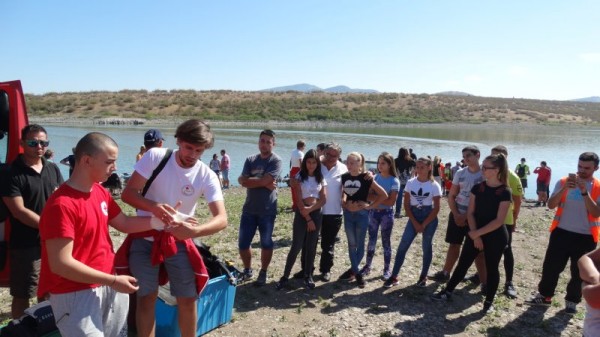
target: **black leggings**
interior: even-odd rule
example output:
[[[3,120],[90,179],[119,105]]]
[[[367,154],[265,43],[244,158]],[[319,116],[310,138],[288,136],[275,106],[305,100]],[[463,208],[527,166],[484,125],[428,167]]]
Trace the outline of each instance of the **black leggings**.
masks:
[[[504,252],[504,261],[505,277],[506,277],[505,284],[512,283],[514,269],[514,258],[512,250],[512,239],[513,233],[510,229],[514,229],[514,226],[507,226],[508,236],[508,242],[506,248]]]
[[[481,237],[483,242],[485,261],[487,272],[487,277],[486,302],[493,302],[499,283],[500,276],[498,268],[503,254],[508,242],[508,234],[505,225],[503,225],[492,232],[488,233]],[[474,247],[474,242],[468,236],[462,249],[459,259],[458,264],[446,286],[446,290],[452,292],[455,288],[464,278],[468,270],[473,263],[480,251]]]

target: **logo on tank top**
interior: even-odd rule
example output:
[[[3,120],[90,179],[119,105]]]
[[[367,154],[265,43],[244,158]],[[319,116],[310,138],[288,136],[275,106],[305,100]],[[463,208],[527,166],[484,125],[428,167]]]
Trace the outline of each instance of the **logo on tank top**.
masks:
[[[104,201],[102,201],[100,206],[101,206],[102,213],[107,216],[108,216],[108,207],[106,202]]]
[[[360,189],[361,185],[360,181],[351,180],[347,180],[344,184],[344,192],[345,192],[350,196],[352,196]]]
[[[183,186],[181,192],[182,190],[182,194],[189,196],[193,195],[195,191],[193,186],[189,184]]]

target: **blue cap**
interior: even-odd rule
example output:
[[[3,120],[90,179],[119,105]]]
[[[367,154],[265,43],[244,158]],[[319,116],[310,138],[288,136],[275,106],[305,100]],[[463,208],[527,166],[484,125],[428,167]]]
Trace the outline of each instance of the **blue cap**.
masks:
[[[162,134],[159,130],[155,129],[151,129],[147,131],[144,136],[144,142],[149,142],[147,143],[154,142],[155,142],[159,140],[164,140],[164,138]]]

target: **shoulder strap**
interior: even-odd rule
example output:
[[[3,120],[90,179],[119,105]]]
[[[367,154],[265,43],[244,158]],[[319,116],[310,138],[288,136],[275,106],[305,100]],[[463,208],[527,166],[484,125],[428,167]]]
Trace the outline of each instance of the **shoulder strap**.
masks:
[[[150,177],[146,182],[142,191],[142,197],[143,195],[144,197],[152,183],[158,175],[163,169],[168,161],[173,151],[172,149],[167,149],[167,151],[165,155],[162,159],[158,166],[155,168]]]

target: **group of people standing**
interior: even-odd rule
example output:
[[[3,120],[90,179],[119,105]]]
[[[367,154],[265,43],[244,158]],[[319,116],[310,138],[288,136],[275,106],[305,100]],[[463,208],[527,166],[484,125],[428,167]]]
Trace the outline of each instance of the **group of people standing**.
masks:
[[[57,166],[42,157],[50,141],[42,126],[32,124],[22,130],[21,143],[24,151],[13,164],[1,192],[13,225],[10,250],[13,317],[19,317],[32,297],[49,298],[62,335],[96,335],[127,336],[128,293],[137,292],[136,328],[139,336],[153,336],[158,284],[170,279],[172,295],[177,298],[180,329],[183,337],[195,335],[197,316],[196,301],[209,276],[191,239],[219,232],[228,224],[220,181],[216,171],[199,160],[205,150],[213,147],[214,137],[208,125],[198,120],[188,120],[178,126],[175,134],[177,150],[162,148],[163,135],[157,130],[150,130],[145,152],[135,165],[133,173],[122,195],[122,200],[137,209],[137,216],[126,216],[99,182],[106,180],[116,169],[118,146],[110,136],[97,132],[89,133],[78,142],[74,151],[75,164],[72,175],[64,183]],[[303,279],[305,288],[315,288],[315,264],[318,242],[322,250],[318,267],[321,281],[330,282],[338,233],[344,225],[350,268],[337,277],[339,281],[351,281],[361,288],[366,286],[365,276],[370,274],[380,231],[383,249],[383,287],[397,286],[407,251],[418,234],[422,234],[423,259],[421,272],[415,280],[417,286],[424,287],[430,279],[447,283],[430,298],[439,301],[449,300],[473,263],[477,265],[477,279],[485,295],[483,309],[486,313],[494,310],[493,302],[500,284],[499,266],[503,256],[505,275],[504,293],[513,299],[518,295],[513,283],[514,261],[511,246],[518,218],[523,192],[519,172],[508,169],[508,150],[500,144],[480,163],[480,150],[472,145],[462,149],[464,168],[455,170],[447,198],[450,212],[445,240],[449,244],[444,269],[428,277],[433,254],[433,238],[438,226],[438,215],[443,194],[441,185],[434,177],[434,161],[429,157],[412,158],[408,149],[401,147],[397,159],[385,151],[379,155],[375,175],[366,169],[364,155],[351,151],[341,162],[342,148],[336,143],[323,144],[304,153],[305,144],[298,142],[301,157],[290,175],[294,204],[292,239],[283,274],[275,285],[276,289],[288,288],[291,277]],[[593,177],[600,161],[595,153],[585,152],[579,158],[577,172],[559,180],[547,201],[548,207],[556,210],[537,294],[525,302],[534,305],[550,305],[560,274],[570,259],[571,279],[567,287],[565,311],[572,314],[584,295],[588,301],[587,322],[600,320],[600,304],[597,300],[600,278],[596,263],[600,258],[595,250],[600,231],[600,180]],[[250,247],[257,230],[260,236],[260,267],[255,284],[266,285],[274,246],[272,236],[277,214],[277,180],[282,170],[282,159],[274,152],[276,133],[269,129],[259,132],[258,153],[247,157],[238,181],[247,193],[240,220],[238,249],[244,267],[239,279],[245,281],[255,278]],[[393,261],[391,235],[395,217],[402,216],[402,208],[407,221]],[[107,226],[129,234],[115,256]],[[211,216],[202,223],[194,217],[197,201],[203,195]],[[301,252],[301,270],[292,275],[293,264]],[[585,334],[598,335],[598,328],[589,322]]]

